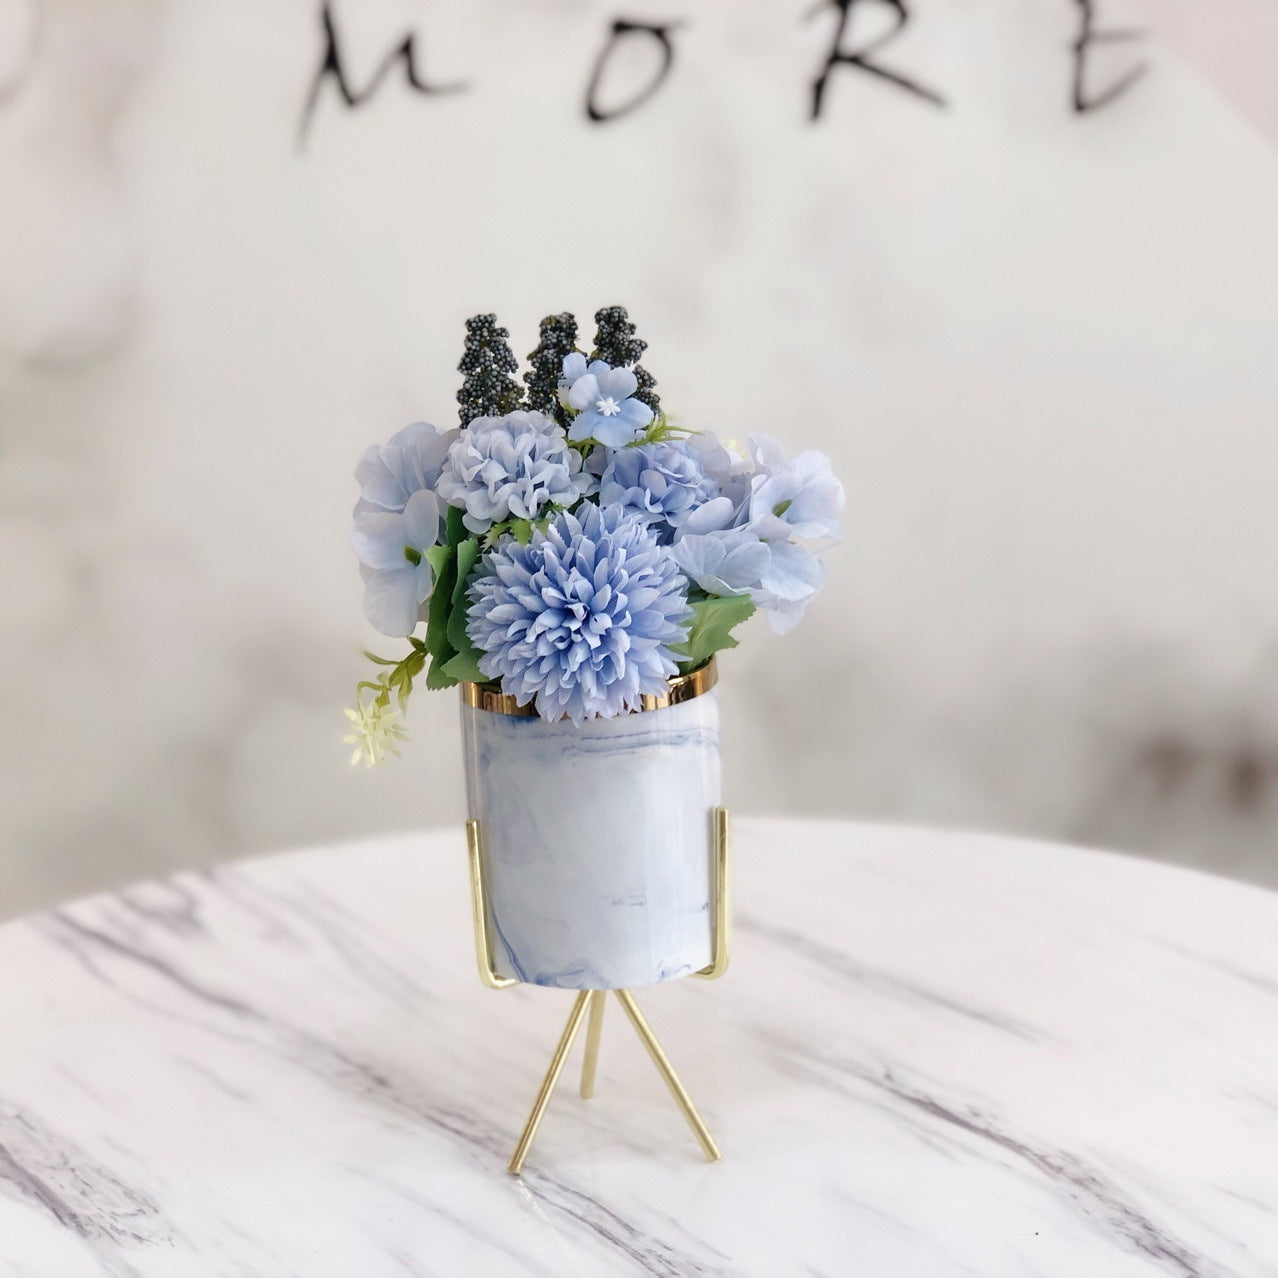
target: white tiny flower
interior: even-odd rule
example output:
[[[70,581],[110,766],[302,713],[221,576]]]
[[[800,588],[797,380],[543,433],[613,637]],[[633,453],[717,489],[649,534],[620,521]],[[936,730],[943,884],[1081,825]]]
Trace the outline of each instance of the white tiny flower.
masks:
[[[375,700],[367,704],[361,703],[352,709],[346,709],[345,714],[354,726],[353,731],[344,738],[344,742],[356,746],[350,761],[354,766],[363,760],[369,768],[383,761],[387,753],[399,755],[398,743],[407,740],[407,733],[399,722],[397,709],[391,704],[380,705]]]

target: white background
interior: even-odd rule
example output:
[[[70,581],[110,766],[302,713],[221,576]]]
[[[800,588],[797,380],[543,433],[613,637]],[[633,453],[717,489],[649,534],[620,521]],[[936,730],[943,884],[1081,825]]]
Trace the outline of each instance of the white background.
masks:
[[[687,422],[737,437],[756,429],[829,451],[849,490],[848,535],[804,627],[778,640],[759,622],[722,662],[728,793],[734,808],[957,823],[1103,843],[1278,882],[1278,551],[1272,530],[1278,430],[1278,163],[1246,102],[1222,99],[1185,63],[1186,35],[1103,47],[1090,65],[1098,88],[1139,60],[1149,72],[1114,105],[1079,118],[1069,108],[1077,7],[1066,0],[917,0],[907,33],[876,56],[946,96],[942,111],[854,68],[834,72],[822,121],[805,118],[834,17],[802,3],[630,5],[621,17],[681,20],[674,73],[647,105],[606,127],[584,121],[584,86],[616,9],[587,1],[333,4],[347,68],[357,86],[411,29],[428,80],[469,82],[463,95],[419,97],[395,74],[354,113],[326,83],[304,148],[298,121],[322,48],[318,3],[4,2],[0,27],[0,913],[177,865],[361,832],[461,820],[456,703],[449,693],[414,700],[407,757],[373,773],[348,769],[343,717],[367,642],[348,537],[354,463],[366,444],[421,416],[451,425],[464,316],[495,309],[525,353],[543,313],[623,302],[639,322],[666,405]],[[640,48],[614,65],[617,98],[651,70]],[[885,26],[870,0],[854,17],[854,43]],[[1122,25],[1137,11],[1099,5],[1104,25]]]

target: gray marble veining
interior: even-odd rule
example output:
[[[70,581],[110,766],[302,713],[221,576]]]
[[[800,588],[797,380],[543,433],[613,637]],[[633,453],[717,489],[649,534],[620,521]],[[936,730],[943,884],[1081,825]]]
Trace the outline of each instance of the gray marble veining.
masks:
[[[615,1012],[606,1020],[596,1099],[582,1102],[566,1077],[520,1180],[502,1170],[568,1008],[568,994],[531,988],[485,991],[473,973],[463,836],[450,831],[332,847],[145,883],[0,927],[0,1272],[19,1276],[496,1274],[841,1275],[1261,1278],[1278,1270],[1275,1158],[1278,1132],[1278,897],[1235,884],[1104,854],[961,834],[822,823],[741,821],[734,840],[739,918],[732,970],[720,983],[676,982],[644,992],[641,1002],[725,1152],[721,1164],[705,1165],[639,1045]]]

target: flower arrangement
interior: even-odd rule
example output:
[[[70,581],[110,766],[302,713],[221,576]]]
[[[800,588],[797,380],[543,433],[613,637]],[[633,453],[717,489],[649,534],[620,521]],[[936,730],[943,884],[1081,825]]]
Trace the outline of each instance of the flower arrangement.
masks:
[[[358,685],[352,725],[353,762],[377,763],[406,737],[400,719],[417,677],[434,690],[464,681],[494,684],[548,720],[609,717],[640,708],[642,696],[662,693],[670,677],[697,669],[719,650],[737,646],[732,630],[760,609],[778,633],[795,625],[825,580],[820,551],[838,538],[844,493],[824,454],[809,450],[788,461],[774,439],[753,435],[743,449],[676,424],[663,412],[652,375],[638,362],[646,347],[622,306],[597,311],[595,344],[589,355],[579,349],[577,321],[568,312],[545,318],[520,389],[506,331],[490,313],[467,320],[457,429],[443,430],[420,421],[402,429],[385,445],[368,448],[355,473],[362,490],[354,511],[353,544],[363,578],[365,615],[381,634],[409,639],[410,652],[398,661],[367,654],[382,672]]]

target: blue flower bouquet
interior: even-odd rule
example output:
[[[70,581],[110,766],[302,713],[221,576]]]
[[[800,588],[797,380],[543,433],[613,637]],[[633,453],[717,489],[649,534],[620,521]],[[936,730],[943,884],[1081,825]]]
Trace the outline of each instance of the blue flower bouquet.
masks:
[[[364,583],[364,612],[378,632],[408,640],[409,652],[398,660],[369,655],[381,672],[359,684],[351,718],[355,762],[377,763],[405,738],[401,717],[416,680],[435,690],[460,684],[470,817],[483,831],[494,971],[503,978],[588,990],[647,984],[696,971],[709,961],[707,827],[720,792],[715,653],[736,646],[735,628],[760,609],[778,632],[794,626],[824,582],[820,552],[837,538],[844,495],[825,455],[809,450],[788,461],[774,439],[753,435],[742,447],[676,423],[663,411],[654,380],[639,361],[645,349],[623,307],[597,311],[593,349],[579,350],[577,321],[568,313],[546,317],[521,387],[506,331],[488,314],[467,321],[458,428],[415,423],[364,454],[352,538]]]

